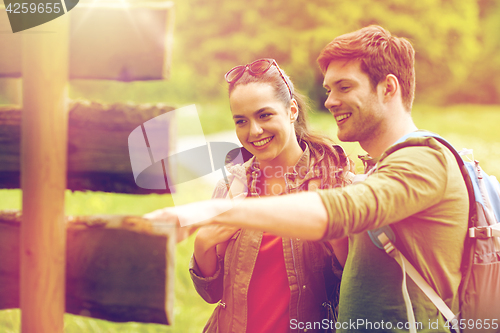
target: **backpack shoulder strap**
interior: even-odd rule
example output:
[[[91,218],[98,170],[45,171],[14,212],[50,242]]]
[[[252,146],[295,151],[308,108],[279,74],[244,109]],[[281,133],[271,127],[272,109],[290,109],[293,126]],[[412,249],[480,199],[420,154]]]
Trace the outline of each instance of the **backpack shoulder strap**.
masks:
[[[449,322],[456,317],[452,311],[442,299],[435,291],[425,280],[421,275],[406,258],[396,247],[393,242],[389,239],[384,231],[378,233],[377,238],[378,242],[383,245],[385,252],[395,259],[402,268],[403,276],[402,290],[407,310],[408,319],[410,323],[415,321],[413,311],[409,294],[407,290],[406,279],[406,274],[410,275],[409,276],[422,291],[432,302]]]
[[[435,139],[447,148],[454,156],[458,164],[467,188],[469,199],[469,228],[474,226],[473,221],[477,218],[477,214],[476,203],[473,184],[466,166],[462,158],[459,153],[448,141],[437,134],[431,132],[425,131],[416,131],[408,134],[400,138],[394,145],[401,143],[405,141],[410,138],[431,137]]]
[[[457,150],[446,140],[440,136],[434,133],[425,131],[416,131],[408,134],[399,139],[394,145],[396,145],[405,141],[410,138],[423,137],[431,137],[435,139],[451,151],[455,158],[459,166],[461,173],[466,185],[468,193],[469,199],[469,220],[468,227],[472,228],[476,226],[477,215],[477,211],[475,195],[473,183],[466,165],[464,161]],[[374,230],[368,232],[372,241],[377,237],[370,234],[374,232]],[[380,248],[379,244],[375,244],[376,246]],[[394,241],[394,237],[390,239]]]

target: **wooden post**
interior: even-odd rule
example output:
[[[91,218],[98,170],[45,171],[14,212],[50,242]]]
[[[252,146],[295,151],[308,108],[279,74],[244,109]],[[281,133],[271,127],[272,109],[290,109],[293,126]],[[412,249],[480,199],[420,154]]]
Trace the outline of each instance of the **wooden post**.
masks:
[[[20,269],[20,289],[21,329],[23,333],[60,333],[64,332],[65,292],[65,253],[66,233],[64,215],[64,193],[66,186],[67,126],[68,36],[68,13],[50,22],[23,32],[23,111],[21,133],[21,182],[23,193],[23,214],[21,226]]]

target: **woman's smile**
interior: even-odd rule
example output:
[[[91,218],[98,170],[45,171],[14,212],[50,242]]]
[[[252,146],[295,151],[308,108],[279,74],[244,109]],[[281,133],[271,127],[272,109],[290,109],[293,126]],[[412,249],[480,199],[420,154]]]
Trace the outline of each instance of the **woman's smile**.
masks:
[[[258,141],[255,141],[251,142],[255,149],[265,149],[270,143],[274,137],[275,136],[271,136]]]

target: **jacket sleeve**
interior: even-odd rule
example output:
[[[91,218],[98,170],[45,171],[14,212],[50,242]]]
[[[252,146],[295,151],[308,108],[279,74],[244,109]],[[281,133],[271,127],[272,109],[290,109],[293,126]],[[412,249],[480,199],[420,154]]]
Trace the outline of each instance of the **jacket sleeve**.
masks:
[[[222,298],[223,288],[224,258],[218,257],[217,265],[215,274],[210,277],[202,277],[199,269],[193,254],[191,258],[189,268],[190,275],[193,282],[195,288],[198,293],[206,302],[211,304],[216,303]]]

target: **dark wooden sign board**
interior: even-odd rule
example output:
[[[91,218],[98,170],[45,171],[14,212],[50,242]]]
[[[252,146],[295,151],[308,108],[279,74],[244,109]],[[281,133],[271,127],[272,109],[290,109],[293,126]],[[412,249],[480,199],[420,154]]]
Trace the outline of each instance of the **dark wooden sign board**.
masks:
[[[89,101],[77,100],[70,103],[69,109],[68,132],[68,159],[67,188],[76,191],[98,191],[133,194],[149,194],[153,193],[164,194],[172,192],[170,188],[160,190],[141,188],[136,184],[131,166],[128,144],[128,137],[131,132],[146,121],[175,109],[163,104],[153,104],[135,105],[124,103],[117,103],[109,105]],[[21,129],[21,108],[17,106],[0,106],[0,188],[20,188],[20,151]],[[170,150],[174,149],[176,143],[173,135],[166,135],[165,145]],[[173,134],[175,125],[174,121],[170,121],[165,131]]]
[[[175,243],[175,227],[156,226],[150,221],[131,216],[96,215],[92,216],[68,217],[67,226],[66,271],[66,312],[79,315],[119,322],[135,321],[148,323],[171,324],[173,319]],[[0,211],[0,309],[19,308],[19,238],[21,217],[19,212]]]

